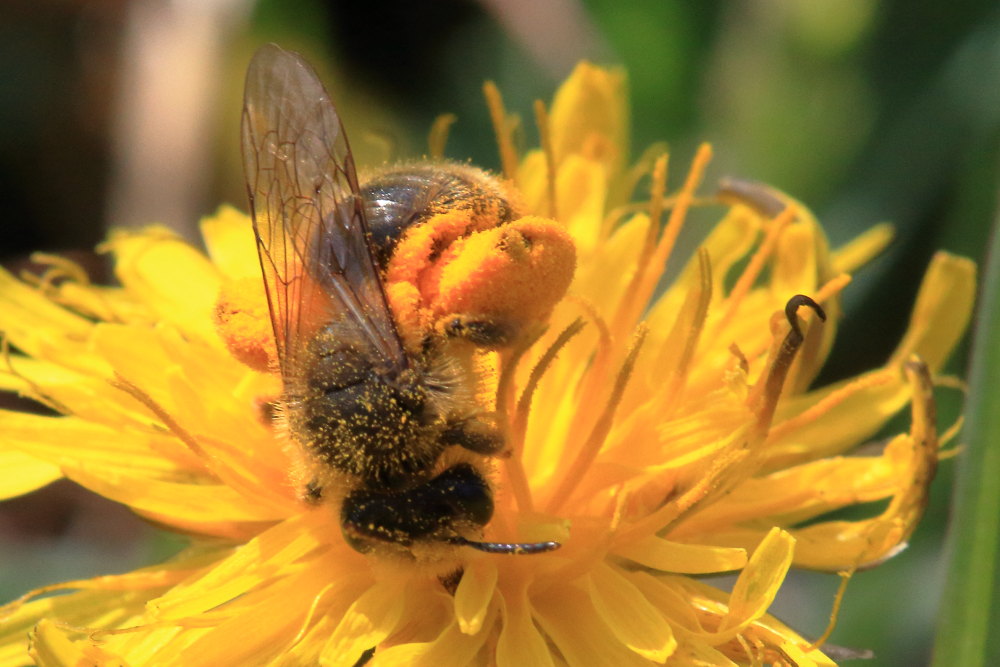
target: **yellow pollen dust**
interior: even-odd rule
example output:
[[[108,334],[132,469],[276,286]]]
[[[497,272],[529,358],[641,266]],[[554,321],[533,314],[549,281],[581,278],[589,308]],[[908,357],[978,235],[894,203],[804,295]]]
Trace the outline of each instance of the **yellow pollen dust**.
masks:
[[[272,368],[277,357],[275,343],[266,300],[259,278],[243,278],[226,281],[221,288],[215,311],[215,322],[218,333],[234,357],[254,370],[266,372]]]

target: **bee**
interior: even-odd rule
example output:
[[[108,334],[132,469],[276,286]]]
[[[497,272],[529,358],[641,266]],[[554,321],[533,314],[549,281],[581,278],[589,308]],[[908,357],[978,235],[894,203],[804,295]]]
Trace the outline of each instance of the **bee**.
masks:
[[[539,553],[558,548],[558,542],[512,543],[483,542],[480,538],[494,511],[492,489],[479,461],[502,452],[504,444],[499,428],[474,401],[475,370],[452,353],[454,338],[479,347],[496,347],[510,341],[511,327],[487,317],[450,317],[438,328],[428,327],[404,338],[385,288],[394,255],[405,234],[436,213],[464,207],[488,209],[495,226],[510,221],[518,212],[500,184],[480,170],[461,165],[414,164],[385,171],[363,185],[359,183],[354,160],[340,119],[315,71],[299,55],[269,44],[256,52],[247,73],[242,122],[242,154],[253,223],[283,386],[280,408],[292,439],[300,445],[307,469],[304,497],[316,502],[339,499],[342,532],[347,543],[359,552],[414,557],[441,545],[462,546],[493,553]]]

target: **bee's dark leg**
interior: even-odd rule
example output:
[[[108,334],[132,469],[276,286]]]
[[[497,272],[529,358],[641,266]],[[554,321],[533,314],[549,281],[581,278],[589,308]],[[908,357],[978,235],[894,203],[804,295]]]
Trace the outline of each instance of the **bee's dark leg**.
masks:
[[[501,433],[496,428],[475,420],[467,420],[449,425],[439,438],[444,445],[457,445],[474,452],[486,455],[495,455],[503,450],[505,442]]]
[[[373,657],[375,653],[375,646],[364,651],[355,663],[354,663],[353,667],[362,667],[370,662]]]
[[[443,326],[444,332],[448,337],[465,339],[478,347],[491,349],[505,346],[511,342],[513,335],[510,327],[495,321],[484,319],[479,319],[462,315],[457,315],[448,320]]]
[[[303,499],[308,503],[313,504],[317,504],[322,500],[323,494],[323,489],[317,479],[313,479],[305,485]]]

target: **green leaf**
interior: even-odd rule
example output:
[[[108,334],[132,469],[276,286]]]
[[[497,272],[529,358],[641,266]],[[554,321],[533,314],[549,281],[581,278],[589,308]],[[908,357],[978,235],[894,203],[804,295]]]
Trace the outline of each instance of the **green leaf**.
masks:
[[[959,459],[951,532],[948,538],[949,570],[941,607],[934,653],[933,667],[1000,665],[1000,517],[1000,362],[1000,225],[994,231],[990,248],[972,354],[964,436],[966,447]]]

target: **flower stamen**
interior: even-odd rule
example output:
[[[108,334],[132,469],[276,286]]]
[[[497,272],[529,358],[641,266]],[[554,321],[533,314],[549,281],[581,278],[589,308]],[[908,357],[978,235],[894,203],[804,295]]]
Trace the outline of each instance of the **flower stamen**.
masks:
[[[570,297],[584,310],[587,316],[595,326],[598,336],[595,353],[581,380],[579,392],[581,405],[594,405],[598,404],[601,394],[607,387],[608,366],[612,355],[613,343],[609,326],[593,304],[586,300],[579,297]],[[578,418],[572,423],[566,442],[577,442],[583,438],[583,434],[592,422],[586,419]]]
[[[514,180],[517,172],[518,158],[517,152],[512,139],[510,122],[504,106],[502,96],[494,81],[487,81],[482,88],[490,114],[495,133],[501,160],[503,174],[506,178]]]
[[[696,287],[692,287],[687,294],[674,327],[661,349],[660,357],[654,367],[659,369],[672,368],[668,385],[660,404],[667,406],[673,411],[679,404],[678,397],[688,377],[688,370],[693,359],[703,330],[712,296],[712,277],[710,256],[706,248],[700,248],[698,252],[699,279]],[[679,348],[680,353],[670,366],[666,365],[670,359]]]
[[[615,380],[614,386],[601,413],[593,427],[589,436],[577,454],[549,501],[548,506],[548,513],[556,513],[562,505],[568,499],[587,470],[596,458],[611,428],[616,410],[633,371],[636,360],[648,330],[644,325],[640,325],[636,330],[633,342]]]
[[[841,579],[838,589],[835,595],[828,623],[823,633],[810,645],[809,650],[813,650],[818,649],[826,643],[835,629],[844,595],[848,584],[857,569],[852,567],[850,570],[837,572]]]
[[[639,257],[639,266],[645,266],[656,245],[656,240],[660,230],[660,223],[665,204],[664,199],[668,172],[669,154],[665,153],[655,160],[651,177],[651,187],[649,205],[649,222],[643,249]]]
[[[750,291],[776,247],[779,238],[785,227],[797,218],[798,212],[795,206],[786,206],[771,222],[764,239],[753,255],[734,285],[726,300],[727,304],[726,310],[716,323],[712,335],[713,339],[726,328],[735,316],[744,298]]]
[[[790,298],[786,304],[784,312],[790,328],[771,360],[766,373],[751,390],[747,403],[757,416],[757,427],[762,435],[767,432],[785,380],[797,352],[805,339],[796,312],[800,306],[809,306],[823,321],[827,318],[821,306],[808,296],[799,294]]]
[[[524,512],[532,512],[533,504],[532,495],[522,461],[522,448],[520,442],[516,442],[515,431],[513,427],[516,417],[514,396],[516,389],[514,381],[517,367],[521,359],[543,332],[539,331],[535,336],[525,336],[523,340],[512,349],[500,353],[501,369],[496,391],[496,410],[503,428],[510,453],[504,460],[504,468],[509,485],[519,509]]]
[[[511,428],[512,447],[516,455],[520,455],[523,444],[532,398],[542,377],[563,347],[582,330],[585,324],[582,318],[578,318],[561,332],[554,342],[549,346],[532,369],[527,382],[518,401],[513,422]]]
[[[646,531],[664,531],[688,514],[707,499],[725,491],[734,481],[745,478],[750,472],[745,461],[755,454],[752,443],[763,443],[783,386],[785,378],[799,348],[805,339],[796,312],[800,306],[809,306],[824,320],[825,312],[813,299],[804,295],[795,295],[787,302],[784,312],[790,329],[772,354],[768,369],[751,390],[747,398],[747,405],[756,416],[753,431],[733,434],[730,443],[711,463],[708,471],[692,486],[651,514],[624,530],[621,534],[630,536]]]
[[[438,160],[443,159],[447,142],[449,135],[451,126],[457,121],[457,116],[452,113],[445,113],[437,116],[433,123],[428,136],[428,144],[429,154],[433,159]]]
[[[25,383],[28,390],[26,393],[29,398],[60,414],[71,414],[70,409],[55,399],[46,395],[38,384],[14,368],[11,355],[9,339],[4,333],[0,331],[0,355],[6,367],[6,371],[1,371]]]
[[[30,257],[31,261],[38,264],[46,265],[47,267],[41,276],[35,274],[28,271],[21,272],[20,276],[22,280],[43,290],[53,287],[55,282],[63,279],[78,283],[84,286],[90,285],[90,280],[85,269],[75,262],[68,258],[35,251]]]
[[[694,200],[695,190],[701,182],[712,154],[710,145],[702,144],[698,149],[684,183],[676,199],[665,227],[657,245],[649,260],[639,266],[616,314],[615,323],[612,329],[616,338],[632,327],[648,304],[653,293],[666,267],[678,236],[686,219],[687,213]]]
[[[556,179],[557,175],[555,154],[553,146],[548,112],[542,100],[536,100],[534,106],[536,121],[540,137],[541,147],[545,156],[546,170],[546,180],[548,200],[548,217],[558,220],[557,194]]]
[[[647,174],[651,173],[654,162],[662,155],[668,152],[668,145],[664,142],[657,142],[647,147],[636,162],[630,167],[625,176],[622,195],[625,202],[632,201],[634,192],[639,183]]]

